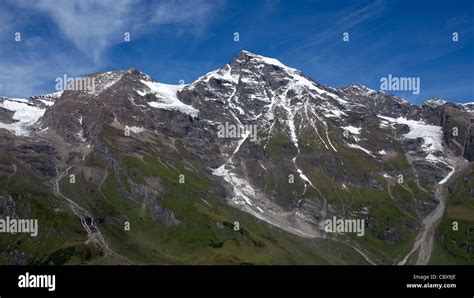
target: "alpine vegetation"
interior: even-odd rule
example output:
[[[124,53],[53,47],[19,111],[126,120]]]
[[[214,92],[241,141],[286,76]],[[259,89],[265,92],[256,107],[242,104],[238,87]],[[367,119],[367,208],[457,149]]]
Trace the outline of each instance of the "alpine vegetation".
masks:
[[[14,264],[243,264],[312,264],[329,263],[352,264],[427,264],[440,255],[452,255],[453,262],[472,263],[474,254],[466,240],[470,210],[460,206],[471,203],[473,196],[474,129],[469,105],[457,104],[444,99],[429,99],[419,106],[387,92],[393,90],[421,91],[418,77],[398,78],[391,75],[381,80],[380,92],[359,84],[338,88],[327,86],[276,59],[242,50],[230,61],[187,84],[162,84],[135,68],[87,74],[83,83],[69,88],[70,78],[66,76],[57,79],[59,92],[23,98],[0,97],[0,216],[0,244],[8,248],[0,253],[0,260]],[[36,218],[41,221],[41,234],[36,221],[19,218]],[[23,281],[24,285],[34,284],[31,276]],[[451,214],[458,214],[461,218],[451,219]]]

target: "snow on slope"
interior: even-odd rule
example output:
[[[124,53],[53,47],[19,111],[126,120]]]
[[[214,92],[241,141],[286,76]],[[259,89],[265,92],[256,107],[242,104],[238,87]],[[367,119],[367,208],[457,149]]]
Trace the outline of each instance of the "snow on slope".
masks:
[[[361,128],[356,127],[349,125],[350,126],[341,127],[341,128],[350,132],[350,133],[359,135],[360,133]]]
[[[352,144],[348,143],[348,146],[352,148],[358,149],[363,151],[369,155],[373,157],[375,157],[375,155],[370,151],[356,144]]]
[[[437,98],[431,98],[429,99],[424,101],[423,104],[424,105],[430,107],[435,108],[439,106],[441,106],[447,103],[447,102],[448,101]]]
[[[229,166],[225,164],[218,168],[213,171],[213,174],[217,176],[223,177],[225,181],[232,185],[234,193],[234,197],[232,199],[233,202],[238,205],[242,205],[246,204],[250,206],[254,206],[253,201],[254,196],[255,198],[255,192],[254,190],[245,179],[241,179],[236,175],[228,170],[225,166]]]
[[[369,96],[373,95],[377,93],[378,92],[365,86],[361,84],[353,84],[345,88],[342,89],[346,91],[350,90],[354,92],[355,94],[363,96]]]
[[[34,124],[42,117],[45,112],[45,109],[40,108],[27,104],[28,101],[23,99],[18,99],[10,100],[6,99],[0,103],[0,107],[1,107],[14,112],[13,119],[18,121],[10,124],[0,123],[0,127],[8,130],[18,135],[24,136],[29,134],[29,127]]]
[[[474,114],[474,102],[466,102],[468,103],[463,103],[462,106],[463,108],[472,114]]]
[[[439,157],[434,155],[430,153],[424,158],[428,161],[432,163],[441,163],[445,165],[451,169],[447,176],[437,183],[442,184],[443,184],[449,180],[449,179],[454,173],[456,169],[443,157],[441,156]]]
[[[149,90],[152,93],[157,97],[159,101],[148,102],[148,106],[149,105],[155,108],[170,110],[176,110],[194,117],[198,116],[199,111],[190,105],[186,105],[177,98],[177,92],[181,90],[185,85],[172,85],[142,80],[141,81]],[[140,96],[144,96],[147,92],[138,90],[137,92]]]
[[[262,68],[265,64],[269,65],[273,65],[282,68],[288,75],[292,79],[289,83],[289,88],[298,93],[304,90],[308,90],[314,93],[319,96],[324,95],[332,98],[337,101],[341,104],[347,104],[348,102],[340,97],[334,93],[324,90],[318,87],[314,82],[307,78],[298,70],[294,68],[289,67],[285,65],[278,60],[273,58],[270,58],[248,52],[249,51],[243,51],[246,55],[252,58],[250,62],[258,66],[256,68]]]
[[[245,50],[241,51],[246,54],[248,56],[254,58],[257,63],[264,64],[274,65],[291,71],[298,71],[296,70],[297,69],[291,68],[285,65],[278,60],[274,58],[265,57],[260,55],[255,54]]]
[[[101,73],[95,76],[94,79],[94,95],[97,95],[109,88],[119,81],[123,76],[125,73],[125,71],[109,71],[107,72]]]
[[[404,138],[409,139],[424,138],[424,143],[422,146],[423,150],[430,153],[438,150],[441,151],[443,150],[442,143],[442,128],[438,126],[427,124],[423,121],[410,120],[403,117],[395,118],[385,116],[377,115],[380,118],[390,123],[393,128],[393,124],[404,124],[408,126],[410,130],[407,134],[404,135]],[[383,122],[382,127],[388,124]]]
[[[138,134],[139,133],[143,132],[145,129],[143,127],[131,126],[132,127],[128,127],[131,131]]]

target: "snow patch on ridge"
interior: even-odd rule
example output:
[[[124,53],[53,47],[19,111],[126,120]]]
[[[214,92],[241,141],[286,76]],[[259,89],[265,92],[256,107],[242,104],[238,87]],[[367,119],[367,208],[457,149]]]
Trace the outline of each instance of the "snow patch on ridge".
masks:
[[[356,93],[358,95],[365,96],[369,96],[373,95],[377,93],[378,92],[365,86],[360,84],[353,84],[348,87],[342,89],[345,91],[352,91]]]
[[[97,74],[94,78],[93,76],[95,85],[94,95],[97,95],[116,84],[123,76],[126,73],[123,71],[109,71],[103,73]]]
[[[360,133],[361,128],[359,128],[352,126],[348,126],[344,127],[340,127],[343,129],[348,131],[353,134],[359,135]]]
[[[131,130],[129,131],[131,131],[138,134],[139,133],[143,132],[145,129],[142,127],[132,126],[128,128]]]
[[[432,107],[430,108],[435,108],[439,106],[441,106],[447,103],[447,102],[448,101],[437,98],[431,98],[429,99],[424,101],[423,104],[425,106]]]
[[[157,97],[159,101],[153,101],[148,103],[151,107],[169,110],[176,110],[194,117],[198,116],[199,111],[190,105],[185,104],[177,98],[177,92],[186,86],[184,85],[173,85],[141,80],[142,83]],[[138,95],[144,96],[145,91],[137,91]]]
[[[250,51],[243,50],[242,52],[246,54],[248,56],[255,59],[256,61],[262,63],[277,66],[284,69],[296,71],[296,69],[292,68],[289,67],[285,65],[278,60],[274,58],[265,57],[260,55],[249,52]]]
[[[21,99],[16,99],[12,100],[6,99],[2,102],[0,102],[0,107],[1,107],[14,112],[13,119],[18,121],[10,124],[0,123],[0,127],[8,130],[18,135],[25,136],[29,135],[30,127],[38,121],[45,113],[46,109],[36,107],[29,104],[27,100]]]
[[[423,138],[425,143],[421,146],[423,150],[430,153],[443,150],[442,141],[442,127],[428,124],[421,120],[411,120],[403,117],[395,118],[385,116],[377,115],[380,118],[385,120],[390,123],[393,127],[394,124],[404,124],[408,126],[410,130],[407,134],[404,135],[404,138],[408,139],[412,139]],[[381,127],[386,127],[387,123],[383,121]]]

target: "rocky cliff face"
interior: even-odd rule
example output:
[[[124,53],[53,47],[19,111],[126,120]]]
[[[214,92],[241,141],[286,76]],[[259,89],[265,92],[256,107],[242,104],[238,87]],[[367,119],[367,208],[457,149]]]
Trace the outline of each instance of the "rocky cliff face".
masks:
[[[226,65],[201,77],[191,84],[175,86],[158,83],[136,69],[87,75],[95,84],[93,90],[69,90],[51,95],[33,97],[26,100],[0,98],[0,122],[5,184],[12,178],[11,167],[28,172],[29,177],[47,189],[59,184],[51,197],[66,197],[63,208],[89,222],[88,238],[100,244],[101,250],[122,262],[126,259],[131,262],[170,262],[158,248],[142,237],[162,232],[160,245],[167,245],[182,236],[193,245],[205,241],[182,232],[197,229],[203,238],[211,237],[212,249],[224,248],[226,243],[244,241],[224,233],[234,211],[249,215],[267,229],[277,226],[288,237],[319,239],[354,251],[362,257],[356,262],[381,263],[398,263],[418,254],[418,260],[423,260],[424,239],[432,237],[436,222],[443,213],[444,199],[439,190],[454,177],[458,169],[465,169],[474,156],[472,117],[468,105],[458,105],[438,99],[427,100],[423,105],[413,105],[402,99],[358,84],[339,89],[322,85],[295,69],[285,66],[277,60],[242,51]],[[325,221],[332,218],[363,221],[364,234],[325,230]],[[120,228],[124,221],[133,222],[145,232],[138,238],[122,235]],[[256,247],[271,249],[269,243],[253,240],[254,234],[240,234]],[[151,257],[147,258],[125,249],[130,247],[150,250]],[[235,259],[247,260],[237,252],[230,252]],[[155,224],[162,224],[165,230],[153,230]],[[70,173],[77,179],[68,183]],[[328,253],[324,256],[328,260],[335,256]],[[235,262],[225,257],[221,262]]]

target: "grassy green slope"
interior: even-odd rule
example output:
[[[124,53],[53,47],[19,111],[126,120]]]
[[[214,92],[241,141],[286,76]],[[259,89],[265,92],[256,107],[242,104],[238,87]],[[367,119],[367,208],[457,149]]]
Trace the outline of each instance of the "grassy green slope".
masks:
[[[38,219],[38,235],[34,237],[24,233],[18,233],[14,235],[6,233],[0,233],[0,264],[26,264],[84,264],[102,255],[95,245],[86,245],[87,236],[82,227],[79,218],[72,213],[65,202],[55,197],[50,188],[46,187],[43,181],[31,174],[28,170],[21,167],[20,163],[16,163],[17,170],[12,177],[0,177],[0,188],[8,193],[14,200],[14,213],[18,219]],[[8,159],[5,152],[1,164],[11,164],[14,162]],[[13,259],[13,255],[19,256]],[[2,218],[7,217],[3,214]]]
[[[113,173],[109,165],[105,164],[103,160],[93,155],[88,157],[85,162],[87,166],[107,168],[108,176],[99,188],[79,175],[74,185],[65,180],[61,185],[63,192],[94,214],[100,223],[99,227],[112,248],[119,254],[127,258],[131,263],[148,264],[320,264],[365,263],[363,259],[347,246],[328,240],[305,239],[288,233],[261,221],[248,214],[227,205],[217,193],[214,183],[199,171],[195,172],[189,169],[189,163],[202,170],[199,159],[179,146],[181,153],[177,155],[158,142],[151,147],[132,137],[125,138],[120,132],[108,127],[102,137],[114,153],[114,157],[123,167],[119,175]],[[173,212],[180,224],[170,225],[158,219],[151,219],[148,207],[133,188],[132,184],[147,184],[152,179],[159,182],[153,187],[159,205]],[[136,201],[129,200],[123,195],[123,191],[129,192]],[[124,229],[124,221],[130,222],[130,232]],[[240,222],[240,231],[234,231],[234,222]],[[184,174],[185,183],[179,183],[179,174]],[[131,154],[121,154],[120,152],[136,152]],[[155,148],[153,152],[146,148]]]
[[[451,192],[448,197],[445,213],[435,233],[434,248],[431,255],[430,264],[474,264],[474,198],[469,190],[474,189],[474,167],[472,164],[468,171],[451,184]],[[458,222],[458,231],[454,227],[453,222]]]

